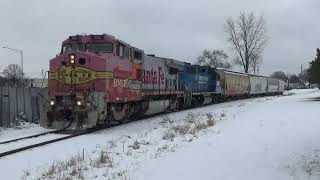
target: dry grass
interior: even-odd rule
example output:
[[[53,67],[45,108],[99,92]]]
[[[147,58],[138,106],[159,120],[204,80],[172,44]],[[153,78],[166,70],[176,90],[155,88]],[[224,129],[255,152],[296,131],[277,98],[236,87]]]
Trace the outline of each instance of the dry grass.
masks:
[[[208,124],[207,123],[199,122],[201,123],[196,123],[194,127],[197,131],[200,131],[207,128],[208,126]]]
[[[113,167],[113,164],[111,159],[107,153],[108,152],[102,151],[101,151],[98,159],[95,160],[93,164],[93,167],[100,168],[105,166],[108,167]]]
[[[133,149],[139,149],[140,147],[140,143],[138,141],[134,141],[134,143],[133,144],[128,146],[129,147]]]
[[[206,113],[207,118],[208,118],[207,122],[208,126],[214,126],[216,122],[215,121],[212,114],[210,113]]]
[[[189,134],[188,133],[189,131],[191,127],[190,128],[190,124],[186,124],[184,125],[178,125],[172,128],[175,132],[181,135]]]
[[[207,120],[208,127],[209,126],[214,126],[216,122],[213,120]]]
[[[189,112],[186,117],[187,122],[191,123],[195,123],[196,119],[198,116],[198,115],[193,114],[195,113]]]
[[[205,114],[207,118],[207,121],[205,122],[200,121],[199,116],[194,114],[195,113],[189,112],[186,118],[187,124],[180,125],[180,124],[172,126],[171,128],[164,132],[163,136],[162,137],[163,140],[168,140],[173,141],[176,137],[181,136],[186,136],[184,135],[190,134],[194,135],[200,131],[206,129],[206,128],[211,127],[215,125],[215,121],[212,114],[208,113]]]
[[[170,130],[169,130],[165,132],[162,137],[163,140],[169,140],[173,141],[176,136],[176,134]]]
[[[165,115],[162,116],[162,122],[161,120],[160,124],[170,123],[173,123],[174,122],[169,116]]]
[[[72,156],[64,161],[53,162],[46,171],[42,173],[40,177],[37,179],[55,179],[64,180],[81,179],[85,179],[84,173],[90,168],[113,167],[113,164],[111,159],[107,152],[103,151],[102,150],[97,158],[91,159],[90,155],[84,156],[84,153],[78,153],[77,155],[73,156]]]
[[[289,170],[290,175],[296,177],[302,176],[306,177],[310,176],[311,177],[315,177],[315,179],[319,179],[320,177],[320,150],[313,150],[312,152],[301,156],[296,163],[292,165],[288,165],[287,167]]]
[[[23,170],[23,174],[21,178],[23,180],[28,179],[26,178],[30,177],[31,173],[30,170]]]

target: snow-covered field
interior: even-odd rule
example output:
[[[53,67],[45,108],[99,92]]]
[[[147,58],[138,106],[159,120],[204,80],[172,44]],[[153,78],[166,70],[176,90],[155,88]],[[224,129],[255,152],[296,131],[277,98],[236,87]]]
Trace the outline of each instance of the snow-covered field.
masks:
[[[173,113],[123,125],[88,135],[82,136],[20,153],[0,159],[0,169],[1,179],[118,179],[217,179],[221,180],[292,179],[320,179],[320,125],[319,116],[320,90],[310,89],[312,90],[292,90],[284,96],[258,98],[225,103]],[[2,135],[7,131],[1,131]]]

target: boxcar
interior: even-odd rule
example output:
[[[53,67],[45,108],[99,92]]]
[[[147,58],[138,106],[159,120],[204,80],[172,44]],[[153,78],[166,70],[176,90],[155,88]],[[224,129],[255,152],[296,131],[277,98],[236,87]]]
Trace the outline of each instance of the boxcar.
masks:
[[[250,81],[250,95],[254,95],[265,94],[267,93],[267,87],[268,83],[267,82],[267,78],[262,76],[253,75],[249,75]]]
[[[250,84],[249,76],[247,74],[230,71],[218,69],[219,70],[216,70],[220,76],[220,85],[222,89],[224,97],[225,96],[240,96],[247,95],[249,94]]]
[[[267,78],[268,86],[268,93],[277,93],[279,90],[279,80],[274,78]]]

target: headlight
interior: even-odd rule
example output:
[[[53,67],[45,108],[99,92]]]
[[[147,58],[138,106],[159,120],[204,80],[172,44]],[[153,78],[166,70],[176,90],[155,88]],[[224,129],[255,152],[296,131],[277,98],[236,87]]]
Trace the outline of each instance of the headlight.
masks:
[[[82,106],[82,101],[79,100],[76,102],[77,106]]]
[[[71,55],[69,56],[70,60],[70,63],[73,64],[75,63],[75,55]]]
[[[54,106],[55,105],[55,101],[54,100],[50,100],[50,102],[49,102],[51,106]]]

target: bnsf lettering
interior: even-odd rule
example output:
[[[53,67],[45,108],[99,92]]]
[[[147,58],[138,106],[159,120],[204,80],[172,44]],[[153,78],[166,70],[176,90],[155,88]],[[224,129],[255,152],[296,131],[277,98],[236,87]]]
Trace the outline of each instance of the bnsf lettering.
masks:
[[[116,79],[114,79],[114,87],[120,87],[124,88],[128,86],[128,80]]]
[[[165,81],[163,80],[165,79],[164,74],[161,67],[158,67],[157,71],[152,68],[151,70],[143,70],[143,80],[144,84],[164,84]]]

